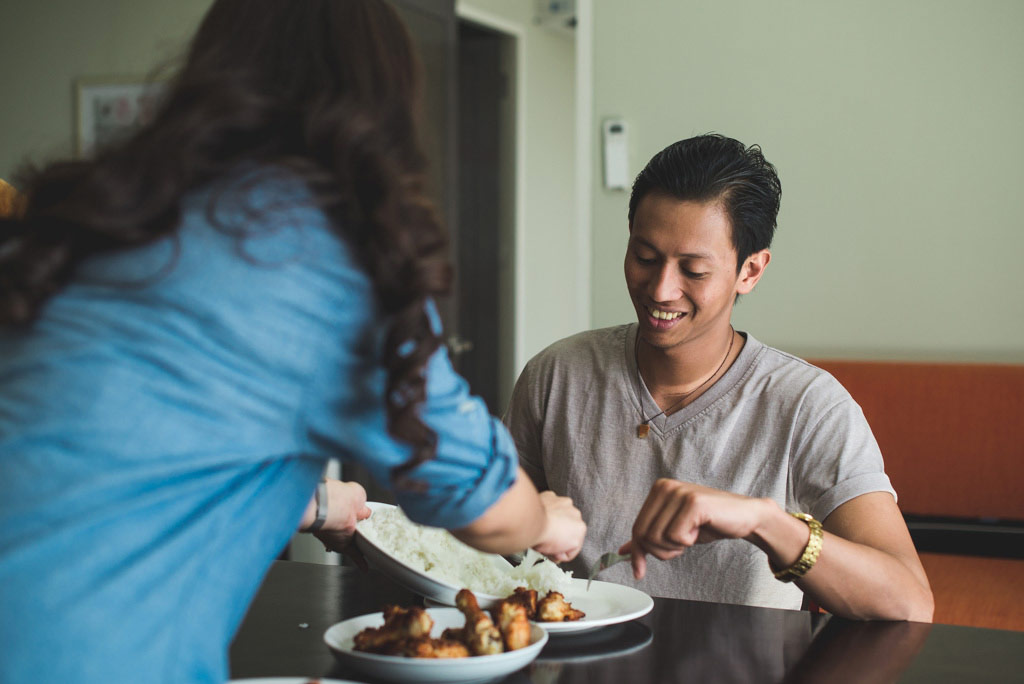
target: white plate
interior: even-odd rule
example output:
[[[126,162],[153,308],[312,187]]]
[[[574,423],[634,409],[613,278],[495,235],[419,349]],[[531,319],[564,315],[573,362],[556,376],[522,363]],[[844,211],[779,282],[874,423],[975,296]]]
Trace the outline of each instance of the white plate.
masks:
[[[588,592],[586,579],[573,578],[569,589],[563,592],[566,599],[575,609],[582,610],[586,616],[579,621],[565,622],[539,622],[553,636],[584,633],[606,626],[629,621],[641,617],[653,609],[653,600],[648,594],[632,587],[601,581],[593,581]]]
[[[594,580],[587,591],[587,580],[573,578],[569,589],[562,593],[573,608],[584,611],[585,617],[578,621],[562,622],[538,622],[552,637],[589,632],[608,626],[630,621],[645,615],[653,609],[653,599],[646,593],[628,586]],[[441,605],[428,598],[424,601],[428,605]]]
[[[432,577],[392,556],[386,551],[378,546],[365,535],[361,534],[357,525],[355,537],[356,546],[363,554],[370,566],[379,570],[409,590],[446,606],[454,606],[456,593],[462,588]],[[487,608],[504,597],[473,591],[481,608]],[[495,565],[504,570],[514,567],[501,556],[496,554],[484,554],[490,557]],[[367,506],[373,511],[396,508],[395,506],[378,502],[368,502]]]
[[[560,637],[564,635],[578,635],[599,630],[605,627],[631,621],[648,613],[653,607],[653,599],[645,593],[627,586],[599,581],[592,582],[589,593],[586,588],[586,580],[572,579],[572,587],[563,594],[573,608],[585,611],[585,617],[578,621],[562,622],[535,622],[541,626],[553,637]],[[426,597],[424,602],[428,607],[445,605]]]
[[[635,619],[648,613],[653,607],[653,600],[647,593],[628,586],[594,580],[588,592],[586,579],[572,578],[570,586],[563,594],[573,607],[585,612],[586,616],[579,621],[555,623],[549,622],[540,623],[551,635],[576,634]],[[355,537],[357,546],[371,565],[410,590],[425,597],[427,605],[455,606],[455,595],[461,588],[431,577],[393,557],[359,532],[358,525]],[[474,591],[480,606],[486,609],[504,597],[491,595]],[[498,567],[511,568],[511,564],[500,555],[487,553]],[[367,502],[371,510],[391,509],[395,506],[378,502]]]
[[[548,633],[535,625],[531,625],[531,644],[524,648],[496,655],[445,659],[427,659],[373,654],[354,650],[354,636],[364,628],[381,626],[384,622],[383,613],[374,613],[349,619],[331,626],[324,634],[324,641],[340,661],[370,676],[397,682],[462,683],[497,678],[519,670],[534,660],[548,641]],[[435,622],[431,636],[439,636],[444,629],[450,627],[464,627],[465,616],[457,608],[428,608],[428,612]]]

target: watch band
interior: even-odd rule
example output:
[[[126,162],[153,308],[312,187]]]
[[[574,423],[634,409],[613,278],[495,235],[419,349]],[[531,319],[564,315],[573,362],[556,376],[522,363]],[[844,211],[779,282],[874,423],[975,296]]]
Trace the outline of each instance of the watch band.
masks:
[[[800,558],[792,565],[787,568],[774,572],[774,577],[780,581],[789,582],[802,577],[811,569],[818,559],[823,543],[823,531],[821,523],[807,513],[792,513],[791,515],[806,523],[810,529],[810,536],[807,544]]]
[[[316,512],[316,517],[309,527],[307,531],[311,533],[320,530],[326,521],[328,514],[328,497],[326,480],[322,479],[318,482],[315,492]]]

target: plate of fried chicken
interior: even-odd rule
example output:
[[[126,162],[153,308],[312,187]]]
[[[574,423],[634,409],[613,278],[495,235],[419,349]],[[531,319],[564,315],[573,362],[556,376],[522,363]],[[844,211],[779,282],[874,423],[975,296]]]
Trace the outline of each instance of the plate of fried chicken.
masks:
[[[564,592],[549,591],[545,594],[519,586],[508,598],[523,603],[530,620],[539,624],[553,637],[579,635],[626,622],[642,617],[653,609],[653,598],[644,592],[628,586],[599,581],[589,582],[583,579],[572,579],[570,585]],[[429,607],[438,607],[446,605],[428,597],[423,602]]]
[[[499,677],[517,671],[535,659],[549,639],[545,630],[529,621],[525,605],[511,597],[491,607],[490,612],[481,609],[473,593],[463,588],[456,597],[457,608],[434,608],[386,606],[382,612],[352,618],[334,625],[325,632],[323,639],[339,660],[371,676],[397,682],[467,682]]]
[[[654,602],[650,595],[632,587],[609,582],[593,581],[588,589],[588,580],[574,578],[563,594],[565,602],[573,609],[582,615],[578,620],[570,618],[562,620],[540,622],[552,636],[574,635],[592,631],[608,626],[630,621],[646,615],[653,609]]]

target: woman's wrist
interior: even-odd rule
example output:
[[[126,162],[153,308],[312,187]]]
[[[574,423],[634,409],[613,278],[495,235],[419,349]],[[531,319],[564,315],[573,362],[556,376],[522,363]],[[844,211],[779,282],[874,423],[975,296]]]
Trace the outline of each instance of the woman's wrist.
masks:
[[[311,497],[301,518],[298,528],[299,532],[306,532],[315,519],[316,517],[316,504],[315,499]]]
[[[307,504],[298,528],[300,532],[316,532],[323,528],[328,516],[329,508],[329,495],[328,490],[329,482],[325,479],[321,479],[318,483],[313,496]]]
[[[315,492],[314,499],[316,506],[316,517],[307,530],[314,533],[321,530],[327,520],[329,513],[329,505],[330,499],[328,489],[328,482],[326,478],[322,478],[317,484]]]

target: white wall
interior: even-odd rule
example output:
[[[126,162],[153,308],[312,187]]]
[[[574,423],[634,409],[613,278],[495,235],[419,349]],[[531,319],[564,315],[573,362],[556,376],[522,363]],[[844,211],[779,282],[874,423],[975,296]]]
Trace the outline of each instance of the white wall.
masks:
[[[1013,0],[797,1],[592,0],[593,86],[590,310],[582,313],[573,304],[580,284],[573,190],[574,39],[532,24],[532,0],[462,0],[461,4],[499,16],[524,28],[527,69],[523,257],[526,268],[521,305],[526,313],[519,359],[592,322],[596,328],[633,319],[620,274],[625,237],[626,193],[601,190],[598,124],[603,116],[622,115],[630,122],[633,173],[659,148],[682,137],[713,130],[761,144],[783,177],[783,205],[772,265],[757,291],[738,305],[736,323],[767,342],[803,355],[1024,361],[1024,297],[1016,277],[1017,255],[1024,245],[1017,188],[1024,186],[1024,138],[1016,132],[1024,118],[1024,43],[1017,34],[1024,23],[1024,4]],[[210,0],[103,0],[50,0],[44,3],[6,3],[0,23],[0,177],[9,178],[20,159],[67,153],[71,148],[73,79],[79,75],[142,74],[180,49]]]
[[[575,175],[575,41],[573,35],[536,25],[533,0],[459,0],[456,7],[461,16],[470,18],[492,18],[520,33],[523,52],[520,63],[526,68],[518,81],[521,86],[520,101],[525,108],[520,134],[523,142],[519,147],[522,164],[519,207],[521,213],[518,262],[519,326],[514,363],[516,374],[530,357],[555,340],[578,331],[586,323],[586,315],[577,308],[573,288],[577,277]]]
[[[73,143],[73,79],[85,75],[143,75],[179,52],[212,0],[49,0],[35,3],[24,1],[5,4],[0,27],[0,92],[4,93],[0,116],[0,178],[10,179],[20,162],[29,157],[37,162],[70,154]],[[578,267],[573,228],[575,219],[574,174],[574,103],[575,61],[573,36],[535,25],[533,0],[461,0],[457,5],[498,19],[521,30],[525,64],[524,97],[522,210],[520,311],[523,323],[516,339],[515,370],[549,342],[583,328],[588,317],[575,306],[574,289]]]
[[[761,146],[778,169],[784,190],[772,265],[756,291],[737,305],[736,324],[768,343],[805,356],[1024,361],[1024,297],[1018,273],[1023,244],[1020,190],[1024,185],[1024,40],[1024,3],[1013,0],[868,0],[852,2],[798,0],[703,2],[672,0],[593,0],[593,142],[597,151],[597,126],[604,116],[622,115],[631,126],[631,170],[634,175],[653,154],[673,141],[712,130]],[[599,185],[600,154],[595,154],[592,207],[593,271],[592,317],[595,328],[634,319],[622,279],[628,193],[604,191]]]
[[[64,157],[72,153],[73,145],[74,80],[80,76],[146,76],[153,69],[180,53],[212,0],[47,0],[40,2],[4,2],[0,23],[0,89],[3,94],[0,109],[0,177],[11,179],[17,166],[28,156],[38,163],[52,157]]]

